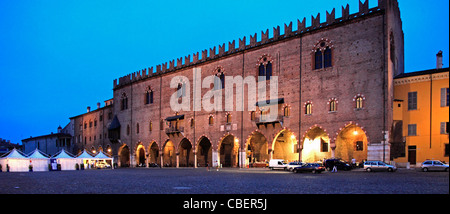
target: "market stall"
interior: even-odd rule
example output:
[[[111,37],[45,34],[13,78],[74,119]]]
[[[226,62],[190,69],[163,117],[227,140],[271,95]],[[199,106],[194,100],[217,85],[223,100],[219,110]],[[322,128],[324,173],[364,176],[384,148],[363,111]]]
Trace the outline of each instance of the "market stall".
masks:
[[[95,164],[95,160],[94,156],[93,156],[85,150],[82,153],[77,156],[77,158],[79,161],[79,163],[84,165],[84,169],[88,169],[93,168],[94,164]]]
[[[74,157],[74,156],[63,149],[63,150],[62,150],[54,155],[51,159],[56,159],[56,163],[60,165],[61,166],[61,170],[76,170],[76,164],[80,164],[81,160]]]
[[[35,149],[32,153],[27,156],[28,160],[29,158],[29,163],[32,167],[32,170],[35,171],[48,171],[48,165],[50,160],[51,159],[47,156],[48,155],[37,149]]]
[[[0,158],[0,164],[2,167],[2,171],[5,172],[9,171],[10,172],[28,172],[29,170],[30,161],[26,156],[26,155],[19,151],[14,148],[14,149]]]
[[[95,158],[95,162],[94,166],[97,168],[111,168],[112,170],[113,162],[113,158],[112,158],[106,154],[102,151],[101,151],[93,158]]]

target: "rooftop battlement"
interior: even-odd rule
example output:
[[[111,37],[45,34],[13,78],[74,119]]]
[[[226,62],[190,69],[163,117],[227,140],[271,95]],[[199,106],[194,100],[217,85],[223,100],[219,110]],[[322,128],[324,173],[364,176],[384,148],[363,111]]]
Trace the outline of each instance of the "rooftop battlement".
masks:
[[[145,68],[114,80],[113,89],[114,90],[137,81],[168,73],[191,66],[197,65],[209,61],[250,49],[274,42],[293,37],[332,25],[340,23],[345,21],[354,19],[380,11],[385,9],[390,2],[398,11],[398,2],[395,0],[378,0],[378,6],[373,8],[369,8],[369,0],[365,0],[365,3],[359,1],[359,12],[350,15],[350,5],[342,6],[342,17],[338,18],[335,17],[335,8],[330,12],[326,11],[326,21],[321,23],[320,20],[320,13],[315,17],[311,15],[311,26],[306,27],[306,18],[297,21],[297,30],[293,31],[293,23],[284,24],[284,34],[281,34],[280,26],[273,27],[273,36],[269,39],[269,28],[261,32],[261,38],[258,42],[257,33],[249,37],[250,42],[247,45],[246,41],[247,37],[239,38],[238,48],[235,41],[228,42],[228,50],[225,49],[225,42],[221,45],[201,51],[201,59],[199,52],[189,55],[182,57],[176,59],[176,64],[174,59],[156,66],[156,70],[154,67]]]

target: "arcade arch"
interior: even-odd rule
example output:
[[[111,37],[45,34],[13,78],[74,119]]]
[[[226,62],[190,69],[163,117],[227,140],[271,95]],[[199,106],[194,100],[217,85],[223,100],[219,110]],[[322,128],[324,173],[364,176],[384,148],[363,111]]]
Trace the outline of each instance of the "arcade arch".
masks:
[[[301,158],[303,162],[315,162],[320,161],[324,159],[329,158],[332,156],[330,145],[330,140],[329,136],[323,128],[316,126],[309,129],[305,135],[302,146],[302,151]]]
[[[237,167],[238,165],[238,158],[239,144],[239,140],[232,135],[230,134],[222,138],[222,139],[219,144],[219,156],[220,164],[224,167]]]
[[[343,128],[341,128],[339,133],[336,138],[335,143],[336,146],[335,151],[335,157],[341,158],[346,161],[350,161],[354,158],[358,162],[360,162],[367,159],[368,143],[368,138],[365,131],[357,124],[350,123]]]
[[[197,151],[197,162],[198,166],[206,166],[208,163],[208,166],[212,166],[212,145],[210,141],[207,137],[202,137],[199,142],[198,144]]]
[[[272,146],[272,153],[273,151],[272,159],[283,159],[288,162],[298,160],[297,140],[296,137],[293,132],[287,129],[283,129],[276,135],[273,141]]]

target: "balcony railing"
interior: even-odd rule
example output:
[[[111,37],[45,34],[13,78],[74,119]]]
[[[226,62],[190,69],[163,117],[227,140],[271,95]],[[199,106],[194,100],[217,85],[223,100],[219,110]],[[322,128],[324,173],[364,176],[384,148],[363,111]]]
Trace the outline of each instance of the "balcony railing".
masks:
[[[284,117],[285,116],[279,115],[273,120],[268,120],[270,119],[269,116],[262,116],[260,115],[259,117],[255,118],[256,125],[257,125],[259,129],[261,125],[263,125],[267,127],[268,124],[272,124],[273,126],[277,123],[279,123],[283,127]]]
[[[165,133],[169,135],[170,134],[175,134],[184,132],[184,127],[178,127],[172,126],[174,127],[170,127],[165,129]]]

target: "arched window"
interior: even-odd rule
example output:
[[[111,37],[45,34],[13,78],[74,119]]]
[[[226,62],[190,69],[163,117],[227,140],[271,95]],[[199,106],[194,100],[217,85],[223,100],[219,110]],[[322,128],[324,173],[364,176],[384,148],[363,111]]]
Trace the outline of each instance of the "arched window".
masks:
[[[259,59],[257,66],[258,65],[259,65],[258,70],[258,76],[263,77],[265,77],[265,80],[270,80],[273,75],[272,64],[273,63],[270,56],[266,54]]]
[[[324,68],[327,68],[332,66],[332,56],[331,49],[329,47],[325,47],[327,48],[325,49],[323,59],[324,57]]]
[[[257,112],[253,111],[251,113],[251,119],[252,121],[256,120],[256,113]]]
[[[269,61],[266,66],[266,80],[270,80],[272,76],[272,63]]]
[[[138,122],[136,125],[136,132],[138,135],[140,131],[140,127]]]
[[[313,68],[316,69],[320,69],[325,68],[332,67],[333,64],[332,59],[332,53],[333,45],[331,41],[327,39],[322,39],[317,42],[314,46],[313,50],[311,51],[314,53],[314,57]]]
[[[363,107],[364,98],[361,96],[357,96],[355,100],[355,108],[358,109],[362,109]]]
[[[322,53],[320,49],[316,49],[318,50],[315,53],[315,69],[321,69],[322,67]]]
[[[195,121],[192,117],[190,123],[191,128],[194,128],[195,126]]]
[[[209,116],[209,120],[208,118],[209,122],[209,125],[213,125],[214,124],[214,120],[213,116]]]
[[[131,134],[130,133],[130,127],[131,126],[127,125],[127,129],[126,132],[127,130],[127,135]]]
[[[121,110],[125,110],[128,109],[128,98],[126,94],[124,93],[123,93],[121,98],[121,102],[120,105],[121,103],[120,107],[121,105]]]
[[[227,124],[231,123],[232,119],[231,114],[227,114],[226,117],[226,122]]]
[[[153,128],[152,122],[150,120],[149,125],[149,131],[151,132]]]
[[[153,102],[153,89],[152,91],[149,87],[145,94],[145,104],[152,104]]]
[[[284,109],[284,114],[282,114],[286,117],[290,116],[290,111],[289,106],[285,106]]]
[[[224,89],[225,87],[225,76],[223,70],[224,69],[220,66],[218,66],[215,70],[215,76],[219,77],[218,78],[217,80],[215,77],[214,84],[214,89],[217,90]]]
[[[329,111],[332,112],[338,111],[337,110],[337,105],[335,100],[331,100],[333,101],[330,101],[329,107]]]
[[[305,109],[305,114],[307,115],[311,115],[312,113],[312,103],[308,102],[307,104],[306,102]]]

